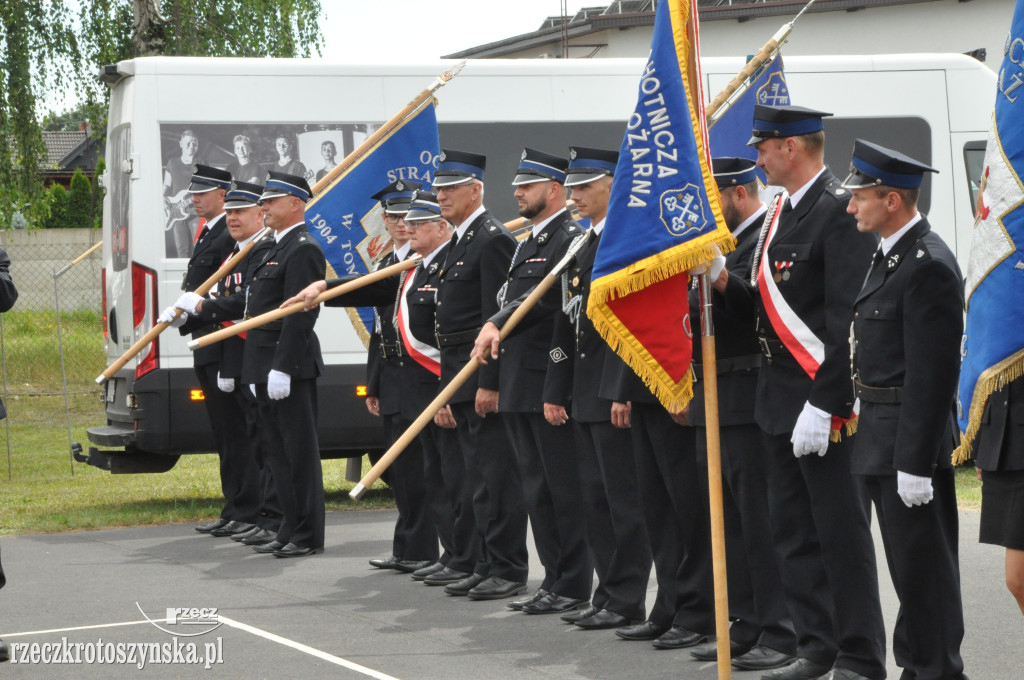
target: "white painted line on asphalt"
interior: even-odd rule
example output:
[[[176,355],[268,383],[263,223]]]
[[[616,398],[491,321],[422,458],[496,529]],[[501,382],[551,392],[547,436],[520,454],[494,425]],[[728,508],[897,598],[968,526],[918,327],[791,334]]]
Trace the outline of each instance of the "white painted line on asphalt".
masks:
[[[34,635],[69,632],[74,631],[115,627],[123,626],[136,625],[144,623],[150,623],[144,619],[144,620],[83,626],[64,628],[13,633],[0,633],[0,638],[16,637]]]
[[[224,624],[250,633],[292,648],[323,660],[349,669],[377,680],[399,680],[399,679],[311,647],[237,621],[219,614],[217,619]]]

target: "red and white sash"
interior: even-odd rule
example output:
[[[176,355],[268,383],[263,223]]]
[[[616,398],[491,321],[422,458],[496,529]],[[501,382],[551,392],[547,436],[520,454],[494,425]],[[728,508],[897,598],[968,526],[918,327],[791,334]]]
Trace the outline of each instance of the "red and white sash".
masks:
[[[405,276],[397,306],[397,324],[405,349],[415,361],[435,375],[439,377],[441,373],[440,354],[439,349],[421,341],[414,336],[409,326],[407,294],[415,278],[415,270]]]
[[[778,202],[761,251],[757,277],[759,291],[766,314],[777,336],[807,374],[813,380],[824,358],[825,352],[824,343],[800,318],[789,305],[779,290],[770,270],[769,247],[772,239],[776,232],[788,193],[784,191],[778,196]]]

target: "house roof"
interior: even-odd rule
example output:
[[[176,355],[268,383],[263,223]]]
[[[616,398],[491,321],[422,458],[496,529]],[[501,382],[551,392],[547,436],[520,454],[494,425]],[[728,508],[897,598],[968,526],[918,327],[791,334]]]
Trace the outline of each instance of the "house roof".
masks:
[[[67,131],[42,131],[42,137],[47,150],[47,155],[43,170],[57,170],[67,168],[80,156],[88,151],[92,138],[91,128],[83,130]]]

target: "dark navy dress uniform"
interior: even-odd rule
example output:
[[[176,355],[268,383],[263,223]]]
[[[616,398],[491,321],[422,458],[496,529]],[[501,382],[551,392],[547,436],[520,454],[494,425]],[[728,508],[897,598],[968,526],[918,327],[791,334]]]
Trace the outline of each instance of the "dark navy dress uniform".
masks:
[[[953,418],[963,327],[963,280],[954,255],[920,214],[886,253],[879,249],[854,305],[855,381],[860,410],[852,469],[865,503],[873,503],[878,518],[891,577],[901,604],[894,632],[893,652],[896,663],[917,680],[956,680],[964,678],[960,646],[964,632],[958,560],[958,516],[951,456],[959,433]],[[857,139],[854,154],[854,170],[843,186],[870,190],[877,185],[920,188],[922,173],[933,170],[896,152]],[[897,471],[932,479],[933,500],[909,508],[898,494]]]
[[[576,266],[563,275],[571,294],[566,311],[556,315],[543,402],[564,406],[570,414],[575,438],[575,461],[580,481],[580,504],[585,522],[587,539],[598,580],[591,599],[594,609],[609,611],[634,621],[646,619],[646,593],[652,565],[651,549],[642,513],[638,512],[640,498],[630,430],[612,426],[610,414],[613,401],[599,396],[602,380],[614,374],[633,374],[631,370],[598,333],[585,311],[600,234],[593,234],[576,259]]]
[[[319,342],[313,330],[318,311],[294,314],[248,331],[243,362],[242,385],[255,385],[261,428],[261,441],[284,515],[276,541],[283,544],[293,543],[304,548],[323,549],[325,513],[322,472],[317,434],[317,405],[316,378],[324,371]],[[322,250],[300,222],[270,247],[264,260],[254,272],[247,296],[246,317],[255,316],[278,308],[283,301],[297,294],[310,284],[324,278],[326,266]],[[284,399],[272,400],[267,396],[267,380],[270,369],[286,373],[291,377],[290,395]]]
[[[452,397],[449,404],[457,424],[457,440],[466,465],[466,483],[462,503],[472,503],[480,546],[480,560],[473,572],[479,576],[492,576],[518,583],[525,582],[528,574],[528,555],[526,545],[526,513],[515,454],[499,413],[482,418],[475,413],[475,401],[477,388],[499,390],[499,362],[491,361],[479,369]],[[498,311],[497,294],[503,283],[515,248],[515,240],[504,225],[484,209],[476,212],[462,234],[454,236],[439,271],[440,283],[437,295],[437,332],[441,355],[441,388],[447,385],[469,360],[474,342],[483,324]],[[435,187],[440,176],[441,168],[435,174]]]
[[[766,468],[759,429],[753,417],[761,352],[748,314],[729,309],[723,294],[712,290],[712,308],[716,350],[719,429],[723,483],[723,503],[729,591],[730,640],[743,647],[758,645],[791,655],[795,650],[796,638],[786,604],[780,574],[775,560],[768,506]],[[700,485],[702,490],[707,491],[707,439],[701,342],[694,340],[693,347],[694,395],[690,405],[690,422],[695,426],[698,460],[704,481]],[[731,276],[741,278],[749,275],[750,265],[766,211],[764,207],[741,224],[736,246],[724,259]],[[721,187],[756,181],[753,160],[714,158],[713,162],[716,179]],[[695,287],[690,294],[691,323],[697,328],[700,317],[699,292]],[[729,172],[739,167],[739,175]]]
[[[1016,379],[991,395],[982,416],[981,426],[975,442],[975,465],[982,472],[982,500],[980,542],[997,545],[1016,550],[1024,550],[1024,518],[1015,499],[1024,494],[1024,379]]]
[[[195,350],[193,358],[196,375],[204,395],[204,405],[210,420],[215,446],[219,454],[222,491],[226,501],[221,513],[222,518],[248,524],[254,524],[259,518],[261,499],[258,468],[254,462],[254,443],[246,429],[244,411],[235,395],[218,390],[217,376],[221,366],[223,348],[220,342]],[[204,224],[199,233],[183,279],[182,291],[194,291],[215,273],[231,254],[236,243],[227,229],[225,213]],[[204,165],[196,165],[188,190],[192,193],[230,189],[231,173]],[[182,335],[189,334],[196,339],[217,330],[217,326],[191,316],[179,329]]]
[[[806,402],[835,416],[849,417],[853,408],[853,388],[849,372],[849,332],[854,298],[877,242],[872,235],[859,232],[846,209],[850,194],[826,167],[810,183],[795,207],[787,201],[769,247],[751,262],[754,268],[764,259],[786,303],[824,345],[824,358],[813,380],[783,345],[770,322],[756,287],[731,276],[727,295],[749,295],[748,301],[729,301],[738,307],[753,304],[766,355],[759,374],[755,418],[762,431],[768,470],[770,515],[776,552],[797,639],[797,656],[823,666],[848,669],[872,679],[885,677],[884,637],[869,514],[858,495],[849,467],[855,435],[829,443],[826,454],[795,457],[790,435]],[[820,112],[794,107],[755,106],[755,143],[765,138],[800,135],[823,129]]]

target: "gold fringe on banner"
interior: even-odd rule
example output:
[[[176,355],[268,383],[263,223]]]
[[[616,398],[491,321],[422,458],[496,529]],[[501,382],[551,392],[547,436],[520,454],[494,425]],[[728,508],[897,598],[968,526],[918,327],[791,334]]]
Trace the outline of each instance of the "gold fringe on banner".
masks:
[[[959,465],[967,461],[971,456],[974,441],[980,429],[982,415],[991,395],[1000,390],[1006,385],[1024,375],[1024,350],[1021,350],[983,371],[978,377],[972,397],[967,431],[961,433],[961,444],[953,451],[952,460],[953,465]]]

